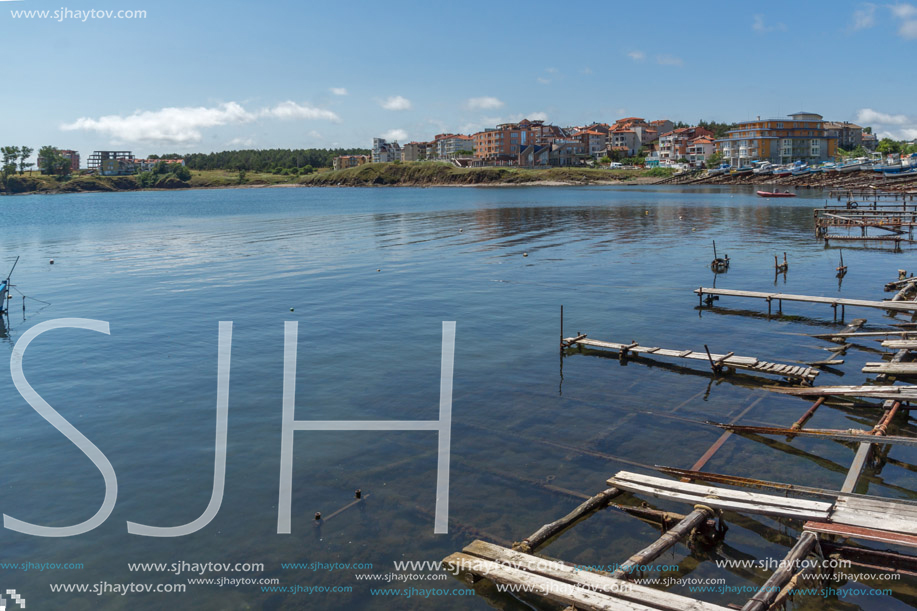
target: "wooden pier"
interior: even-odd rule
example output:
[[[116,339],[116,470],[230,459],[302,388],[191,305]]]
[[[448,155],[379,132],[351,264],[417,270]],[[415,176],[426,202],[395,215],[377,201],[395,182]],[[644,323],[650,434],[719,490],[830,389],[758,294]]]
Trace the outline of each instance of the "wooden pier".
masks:
[[[837,307],[841,306],[841,319],[843,319],[846,307],[874,308],[902,312],[917,312],[917,302],[880,301],[790,294],[701,287],[693,291],[699,296],[702,307],[705,294],[709,297],[728,296],[734,297],[762,299],[768,303],[768,313],[772,313],[772,305],[776,300],[778,307],[778,311],[782,311],[782,301],[826,304],[831,306],[834,310],[834,316],[837,320]]]
[[[814,217],[815,235],[825,240],[826,244],[833,240],[860,241],[890,241],[899,246],[902,241],[913,241],[913,231],[917,223],[917,205],[890,205],[873,202],[862,205],[855,201],[849,201],[845,207],[827,207],[815,209],[813,213]],[[847,234],[829,234],[829,230],[847,230]],[[851,234],[854,230],[858,234]]]
[[[656,466],[666,477],[621,470],[606,481],[607,488],[585,500],[570,512],[509,547],[477,540],[444,559],[445,566],[473,584],[483,579],[520,588],[519,592],[567,605],[566,611],[722,611],[741,608],[732,603],[727,607],[634,583],[643,568],[680,543],[721,552],[730,546],[716,546],[726,535],[724,512],[740,526],[773,540],[774,535],[790,549],[773,573],[755,572],[756,592],[742,604],[741,611],[777,611],[795,594],[802,578],[815,578],[817,564],[803,562],[809,557],[847,560],[851,566],[917,576],[917,556],[870,548],[859,541],[917,548],[917,501],[856,494],[859,481],[882,484],[906,495],[907,490],[879,479],[875,473],[864,473],[865,465],[887,460],[887,449],[899,445],[917,445],[917,438],[887,432],[917,397],[917,386],[894,384],[896,375],[910,375],[917,366],[917,329],[859,331],[867,321],[856,318],[841,331],[816,336],[836,343],[862,337],[883,338],[882,347],[896,351],[890,361],[867,364],[863,372],[878,374],[872,385],[798,387],[773,386],[768,389],[815,400],[791,426],[747,426],[739,423],[762,398],[758,398],[727,423],[704,422],[725,430],[690,469]],[[796,436],[855,443],[856,452],[839,491],[701,471],[732,434],[747,435],[760,440],[767,436],[786,436],[788,445]],[[659,537],[609,571],[584,569],[573,564],[535,554],[592,514],[611,506],[662,528]],[[589,339],[584,333],[565,338],[561,322],[561,359],[570,348],[593,348],[617,352],[620,358],[673,358],[707,362],[715,373],[732,368],[777,374],[811,382],[818,370],[763,362],[756,358],[691,350],[681,350]],[[882,404],[859,402],[856,409],[879,414],[872,429],[806,429],[806,425],[821,406],[838,407],[829,397],[880,397]],[[805,302],[872,308],[909,312],[917,311],[917,301],[873,301],[699,288],[698,295],[722,295]],[[651,507],[645,499],[650,497],[688,505],[692,510],[684,515]],[[797,528],[796,538],[747,516],[764,516]],[[889,283],[903,296],[905,287],[914,288],[913,278],[902,278],[903,284]],[[611,502],[622,495],[636,497],[619,505]],[[747,581],[749,574],[725,568]],[[826,460],[804,453],[823,465]],[[917,472],[917,466],[901,464],[905,468]],[[648,465],[625,462],[649,470]],[[845,469],[830,462],[831,469]]]
[[[709,364],[713,373],[728,372],[732,370],[745,370],[760,374],[777,375],[786,379],[811,384],[819,373],[817,368],[806,366],[775,363],[761,360],[754,357],[735,356],[733,352],[722,354],[709,352],[706,347],[704,351],[670,349],[640,345],[634,342],[627,344],[589,339],[584,333],[575,337],[562,338],[562,348],[569,348],[579,346],[610,350],[618,353],[621,358],[625,358],[630,354],[646,357],[666,357],[705,362]]]

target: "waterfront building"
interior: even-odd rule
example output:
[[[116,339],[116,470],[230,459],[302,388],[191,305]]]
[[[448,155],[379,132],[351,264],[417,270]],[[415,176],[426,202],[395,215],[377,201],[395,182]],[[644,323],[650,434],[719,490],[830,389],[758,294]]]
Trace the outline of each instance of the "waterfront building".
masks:
[[[372,163],[383,163],[388,162],[401,161],[401,146],[396,142],[388,143],[385,139],[381,138],[373,138]]]
[[[717,151],[723,154],[725,161],[736,167],[746,166],[755,161],[768,161],[778,164],[785,164],[800,161],[811,163],[820,163],[834,158],[837,147],[837,138],[828,134],[825,129],[825,122],[820,114],[805,112],[798,112],[784,119],[759,119],[738,123],[735,128],[726,132],[725,136],[716,142]]]
[[[372,157],[369,155],[346,155],[333,158],[333,169],[338,170],[361,166],[372,161]]]

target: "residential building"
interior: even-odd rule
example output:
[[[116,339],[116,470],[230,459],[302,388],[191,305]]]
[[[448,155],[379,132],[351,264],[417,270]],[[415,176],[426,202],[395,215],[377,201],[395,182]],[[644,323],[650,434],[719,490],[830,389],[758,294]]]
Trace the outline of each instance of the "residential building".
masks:
[[[494,128],[489,128],[472,136],[475,158],[486,164],[495,165],[514,165],[519,163],[520,153],[531,145],[543,146],[551,143],[558,139],[568,138],[566,132],[556,125],[547,125],[541,120],[531,121],[524,119],[517,123],[508,123],[499,125]]]
[[[697,168],[705,167],[707,159],[716,151],[715,140],[711,135],[703,135],[690,140],[687,145],[685,157],[688,159],[690,166]]]
[[[404,145],[401,152],[402,156],[402,161],[411,162],[426,160],[428,157],[428,143],[424,142],[411,142]]]
[[[136,170],[133,163],[134,157],[131,151],[94,151],[87,160],[87,168],[98,171],[101,175],[121,175],[134,174]]]
[[[543,144],[529,144],[518,154],[517,163],[522,166],[563,166],[584,165],[586,159],[590,158],[587,147],[581,139],[574,137],[564,139],[558,138],[549,143]]]
[[[674,130],[676,125],[671,121],[667,119],[662,120],[656,120],[650,122],[650,127],[657,130],[657,134],[661,135]]]
[[[852,123],[846,122],[824,122],[824,128],[829,136],[834,136],[837,140],[837,146],[846,150],[851,150],[863,144],[863,127]]]
[[[361,166],[372,161],[372,157],[369,155],[346,155],[333,158],[333,169],[338,170]]]
[[[474,139],[472,136],[457,134],[440,134],[435,136],[433,141],[428,146],[428,159],[451,159],[460,155],[462,151],[474,151]]]
[[[640,149],[659,139],[660,129],[673,125],[669,120],[649,122],[642,118],[629,117],[627,118],[619,119],[611,129],[607,141],[607,151],[620,153],[630,157],[636,156]]]
[[[583,145],[585,151],[590,157],[599,158],[605,155],[607,139],[607,134],[596,130],[582,129],[573,133],[573,137],[577,138]]]
[[[372,163],[383,163],[388,162],[401,161],[401,146],[396,142],[388,143],[385,139],[381,138],[373,138]]]
[[[862,135],[862,146],[867,150],[871,151],[875,151],[878,145],[879,140],[878,136],[872,133],[865,133],[865,131]]]
[[[658,153],[659,163],[663,165],[677,162],[682,159],[688,158],[688,149],[691,142],[696,139],[705,136],[712,139],[714,132],[702,127],[690,127],[676,129],[661,135],[658,142]]]
[[[725,137],[716,141],[717,151],[722,153],[726,161],[736,167],[744,166],[758,160],[781,164],[785,164],[797,161],[805,161],[809,163],[820,163],[835,157],[837,146],[837,138],[828,134],[824,127],[823,117],[815,113],[800,112],[790,115],[788,119],[759,119],[738,123],[736,128],[726,132]]]

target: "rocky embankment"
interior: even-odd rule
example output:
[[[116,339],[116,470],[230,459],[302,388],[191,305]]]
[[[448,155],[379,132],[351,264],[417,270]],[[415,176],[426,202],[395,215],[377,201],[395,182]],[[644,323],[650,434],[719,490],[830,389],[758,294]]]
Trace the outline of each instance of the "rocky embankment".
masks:
[[[701,173],[674,176],[658,182],[657,184],[672,184],[759,185],[767,189],[774,187],[796,187],[822,189],[847,189],[854,190],[875,188],[879,190],[899,192],[917,191],[917,175],[898,177],[885,177],[882,173],[869,170],[857,170],[846,172],[819,172],[796,176],[777,177],[772,175],[743,174],[739,175],[723,175],[708,177]]]

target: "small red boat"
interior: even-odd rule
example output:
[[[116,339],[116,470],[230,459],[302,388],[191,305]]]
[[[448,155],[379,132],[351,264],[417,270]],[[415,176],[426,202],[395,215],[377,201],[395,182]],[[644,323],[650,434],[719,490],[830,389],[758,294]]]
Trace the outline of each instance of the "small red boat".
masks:
[[[774,192],[762,191],[757,191],[757,195],[761,197],[796,197],[796,193],[773,191]]]

